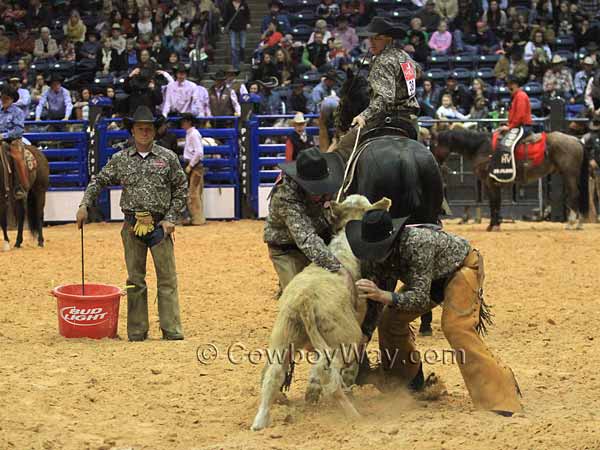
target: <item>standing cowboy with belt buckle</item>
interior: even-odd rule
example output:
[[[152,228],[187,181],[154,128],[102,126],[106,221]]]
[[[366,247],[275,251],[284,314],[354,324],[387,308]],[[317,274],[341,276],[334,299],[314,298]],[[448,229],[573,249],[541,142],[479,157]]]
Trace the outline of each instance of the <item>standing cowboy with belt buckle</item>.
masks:
[[[186,165],[185,172],[189,178],[189,185],[187,202],[187,206],[192,225],[201,225],[206,223],[203,207],[204,171],[202,160],[204,156],[204,151],[201,134],[196,128],[197,119],[190,113],[185,113],[181,115],[180,123],[180,127],[186,131],[185,144],[183,158]]]
[[[173,242],[171,235],[175,229],[175,223],[185,206],[187,183],[185,174],[176,155],[155,143],[156,121],[148,106],[139,106],[132,119],[125,119],[125,125],[133,135],[134,145],[115,154],[108,163],[88,186],[81,204],[77,212],[77,224],[80,229],[88,216],[87,209],[95,200],[102,188],[113,185],[122,185],[123,189],[120,204],[125,216],[125,221],[121,232],[128,275],[127,284],[128,313],[127,322],[128,337],[130,341],[144,341],[147,337],[149,328],[147,299],[146,270],[147,253],[150,248],[157,276],[158,310],[163,339],[172,340],[182,340],[183,336],[179,307],[177,280]]]
[[[374,17],[367,30],[370,37],[371,52],[374,56],[368,78],[370,90],[370,102],[368,107],[353,119],[352,124],[362,128],[392,127],[402,129],[405,135],[413,140],[418,140],[418,127],[417,120],[420,110],[419,104],[416,98],[416,82],[419,66],[405,51],[394,45],[394,40],[403,39],[406,35],[406,31],[395,24],[391,20],[381,17]],[[341,138],[337,148],[344,158],[348,159],[353,148],[357,130],[353,128]]]
[[[344,170],[341,158],[335,153],[324,154],[314,147],[301,152],[296,161],[280,164],[284,176],[274,186],[270,199],[269,212],[264,231],[264,241],[268,244],[270,258],[278,275],[281,292],[289,282],[311,262],[331,272],[346,271],[327,246],[332,236],[332,228],[323,205],[332,199],[334,194],[341,188]]]
[[[387,211],[376,210],[365,213],[363,219],[349,222],[346,227],[346,235],[353,252],[363,263],[361,271],[364,278],[355,283],[361,298],[373,300],[385,306],[379,324],[379,339],[383,368],[386,374],[418,390],[424,383],[421,360],[414,344],[414,336],[409,325],[411,321],[442,303],[442,329],[452,348],[457,352],[460,371],[476,408],[489,410],[508,416],[522,410],[519,398],[519,389],[511,369],[503,365],[495,358],[477,332],[485,332],[485,321],[489,322],[489,314],[483,301],[483,281],[484,277],[483,258],[465,239],[428,226],[404,226],[407,218],[393,219]],[[379,289],[368,277],[377,277],[399,279],[405,284],[399,292],[390,292]],[[372,316],[363,322],[364,335],[371,335],[378,318]]]
[[[24,158],[22,140],[25,116],[22,110],[14,104],[19,98],[19,94],[15,89],[8,85],[4,85],[0,92],[1,97],[0,118],[0,140],[3,148],[9,151],[14,162],[16,175],[14,178],[14,195],[16,200],[21,200],[25,198],[29,189],[29,175]]]

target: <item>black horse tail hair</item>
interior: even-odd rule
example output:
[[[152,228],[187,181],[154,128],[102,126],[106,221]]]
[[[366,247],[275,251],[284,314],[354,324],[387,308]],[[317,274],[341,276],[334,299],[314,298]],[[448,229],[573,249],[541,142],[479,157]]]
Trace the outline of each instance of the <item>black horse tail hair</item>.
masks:
[[[579,213],[584,216],[588,214],[589,210],[589,173],[590,155],[588,150],[583,145],[583,155],[582,162],[580,170],[579,181],[578,185],[579,191],[578,203]]]
[[[40,219],[39,215],[37,211],[37,196],[41,194],[36,193],[35,189],[31,189],[28,193],[27,198],[27,203],[26,207],[27,215],[28,227],[31,234],[35,236],[37,235],[40,225]]]

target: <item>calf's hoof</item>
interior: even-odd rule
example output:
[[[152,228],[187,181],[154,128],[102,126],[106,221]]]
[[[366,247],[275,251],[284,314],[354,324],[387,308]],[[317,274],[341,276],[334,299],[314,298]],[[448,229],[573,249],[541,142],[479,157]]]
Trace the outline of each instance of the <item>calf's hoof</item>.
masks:
[[[252,431],[258,431],[263,429],[269,426],[270,418],[269,419],[269,414],[259,412],[255,418],[251,428]]]
[[[305,395],[305,401],[310,404],[316,404],[319,402],[322,392],[322,386],[319,384],[315,383],[311,383],[307,388]]]

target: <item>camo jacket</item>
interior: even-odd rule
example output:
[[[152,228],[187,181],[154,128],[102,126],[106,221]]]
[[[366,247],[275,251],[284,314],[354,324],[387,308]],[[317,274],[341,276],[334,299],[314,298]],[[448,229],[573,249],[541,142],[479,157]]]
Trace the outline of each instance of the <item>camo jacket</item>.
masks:
[[[399,114],[409,120],[415,120],[419,113],[420,109],[416,96],[416,79],[419,68],[416,62],[412,60],[406,52],[396,47],[388,46],[382,53],[374,58],[368,78],[370,93],[370,105],[360,114],[368,124],[373,126],[381,121],[391,113]]]
[[[108,186],[121,185],[123,189],[120,202],[120,206],[123,211],[132,212],[148,211],[154,214],[163,215],[165,220],[174,223],[183,211],[187,192],[187,178],[175,153],[160,146],[155,143],[145,158],[138,153],[134,147],[130,147],[115,154],[95,178],[89,183],[80,206],[90,206],[104,187]]]
[[[587,152],[588,150],[589,158],[595,160],[600,166],[600,131],[592,131],[585,134],[581,139]]]
[[[399,292],[399,301],[397,309],[403,312],[422,314],[432,309],[439,302],[432,299],[431,295],[433,282],[446,279],[462,266],[464,260],[471,249],[469,242],[458,236],[439,230],[407,226],[395,242],[391,255],[383,263],[372,263],[366,262],[362,264],[363,278],[371,278],[380,281],[384,279],[396,279],[401,281],[404,285]]]
[[[264,230],[264,243],[275,246],[287,246],[294,245],[312,262],[325,269],[335,272],[341,268],[341,264],[329,249],[325,241],[329,241],[332,231],[327,211],[321,206],[310,201],[300,186],[288,176],[284,175],[281,181],[273,188],[269,206],[269,211]]]

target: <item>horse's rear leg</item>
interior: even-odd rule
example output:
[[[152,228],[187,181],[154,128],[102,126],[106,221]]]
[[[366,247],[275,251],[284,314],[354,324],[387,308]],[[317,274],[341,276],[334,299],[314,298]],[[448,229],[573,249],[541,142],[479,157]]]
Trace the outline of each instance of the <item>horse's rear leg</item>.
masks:
[[[565,174],[563,178],[567,195],[568,219],[566,227],[567,230],[582,229],[583,226],[582,221],[583,217],[579,212],[579,207],[578,203],[579,195],[578,178],[574,175],[569,175]]]
[[[6,252],[10,250],[10,244],[8,235],[7,230],[7,218],[6,211],[4,208],[4,211],[0,212],[0,225],[2,229],[3,234],[3,238],[2,251]]]
[[[40,191],[38,190],[35,194],[35,200],[33,206],[35,209],[34,213],[35,213],[37,220],[37,229],[34,231],[37,233],[38,241],[38,246],[43,248],[44,244],[43,230],[44,218],[45,196],[45,191]]]
[[[15,244],[15,248],[20,248],[23,241],[23,231],[25,216],[25,210],[24,201],[16,201],[16,209],[17,231],[17,236]]]

